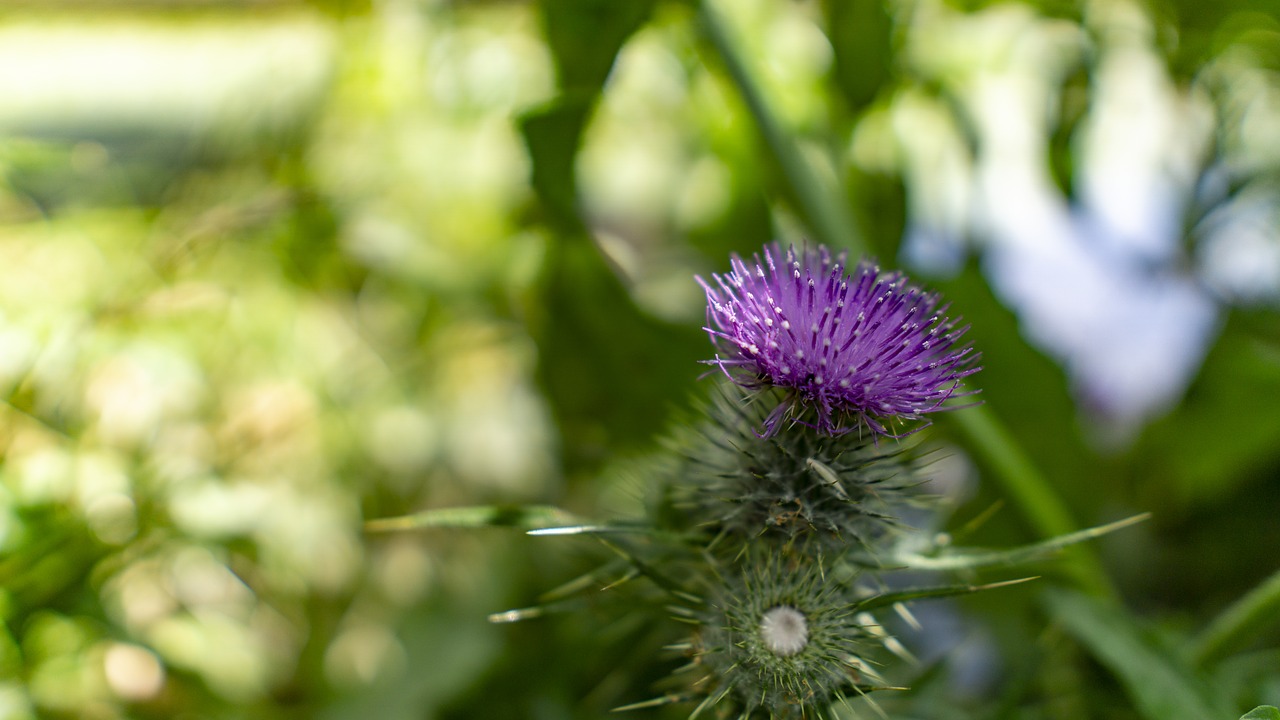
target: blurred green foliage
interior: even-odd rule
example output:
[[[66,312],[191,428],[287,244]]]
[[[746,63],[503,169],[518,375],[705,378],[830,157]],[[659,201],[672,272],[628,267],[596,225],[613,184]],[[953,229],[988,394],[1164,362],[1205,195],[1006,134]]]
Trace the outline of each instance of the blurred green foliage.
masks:
[[[0,12],[0,548],[0,718],[326,717],[591,718],[658,693],[678,659],[662,652],[673,631],[604,600],[575,611],[507,627],[486,624],[485,614],[527,604],[606,557],[591,541],[524,538],[502,529],[366,536],[362,522],[430,507],[550,502],[588,517],[634,516],[645,492],[629,471],[700,385],[703,301],[691,275],[723,269],[729,251],[752,252],[771,238],[853,243],[895,265],[908,227],[948,221],[948,186],[982,156],[962,95],[985,77],[1022,71],[1045,101],[1043,161],[1067,191],[1079,170],[1075,133],[1094,108],[1097,50],[1119,26],[1160,70],[1155,79],[1209,110],[1209,146],[1196,170],[1207,193],[1185,210],[1187,264],[1195,264],[1198,221],[1245,191],[1274,197],[1280,164],[1280,10],[1272,0],[1131,3],[721,0],[708,9],[695,2],[381,0],[377,2],[86,2],[16,5]],[[1128,438],[1110,439],[1072,392],[1063,367],[1025,340],[1020,319],[986,284],[977,237],[955,274],[928,278],[969,321],[986,369],[976,378],[988,406],[1081,526],[1149,510],[1154,521],[1098,544],[1102,565],[1120,597],[1100,600],[1061,589],[1071,579],[1049,565],[1043,581],[943,607],[913,642],[932,651],[913,692],[885,702],[893,717],[1112,718],[1229,717],[1280,697],[1274,582],[1280,538],[1280,297],[1219,297],[1224,322],[1185,397]],[[945,528],[975,544],[1034,541],[1037,530],[953,423],[933,430],[970,490]],[[1073,48],[1027,69],[1009,38],[1029,37]],[[685,717],[679,706],[637,716]]]

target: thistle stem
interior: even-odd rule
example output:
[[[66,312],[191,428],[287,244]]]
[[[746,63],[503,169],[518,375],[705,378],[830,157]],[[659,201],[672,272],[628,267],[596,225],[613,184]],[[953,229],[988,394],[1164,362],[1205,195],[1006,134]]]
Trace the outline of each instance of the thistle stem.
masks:
[[[1192,660],[1200,668],[1206,667],[1242,646],[1266,627],[1280,621],[1280,569],[1255,588],[1228,607],[1211,622],[1195,641],[1192,652]]]

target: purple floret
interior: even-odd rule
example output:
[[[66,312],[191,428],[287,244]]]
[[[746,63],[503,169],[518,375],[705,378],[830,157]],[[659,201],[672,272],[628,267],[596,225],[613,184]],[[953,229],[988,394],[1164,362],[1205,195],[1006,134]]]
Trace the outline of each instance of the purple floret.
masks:
[[[946,409],[943,401],[971,393],[961,391],[962,379],[978,371],[976,351],[959,341],[969,326],[956,327],[956,320],[944,317],[947,306],[939,307],[939,297],[909,284],[905,276],[863,261],[846,276],[846,252],[833,256],[824,246],[798,251],[793,246],[784,253],[777,243],[764,247],[764,262],[757,254],[750,265],[734,254],[731,273],[713,275],[714,285],[698,278],[708,298],[708,332],[720,353],[707,363],[719,366],[732,381],[747,388],[790,388],[790,402],[783,403],[766,419],[764,433],[773,434],[785,417],[835,436],[864,425],[879,435],[898,436],[888,427],[892,419],[918,420],[930,412]]]

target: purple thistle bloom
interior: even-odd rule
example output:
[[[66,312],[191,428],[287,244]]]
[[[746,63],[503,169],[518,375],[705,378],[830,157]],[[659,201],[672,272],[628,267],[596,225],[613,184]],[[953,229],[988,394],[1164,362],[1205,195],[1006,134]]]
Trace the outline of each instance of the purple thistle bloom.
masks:
[[[842,421],[849,417],[880,435],[897,437],[886,424],[893,418],[917,420],[941,407],[947,399],[972,393],[959,393],[964,378],[980,369],[972,365],[978,356],[968,344],[957,344],[969,326],[956,328],[956,321],[945,317],[938,296],[911,285],[902,273],[886,272],[864,260],[846,276],[847,252],[834,256],[825,248],[783,251],[777,243],[764,247],[764,263],[757,254],[752,265],[733,254],[731,273],[713,275],[716,287],[699,277],[708,299],[708,332],[720,352],[706,363],[718,366],[733,382],[748,388],[778,387],[790,390],[790,401],[780,404],[765,421],[764,434],[771,435],[785,416],[833,436],[854,430]]]

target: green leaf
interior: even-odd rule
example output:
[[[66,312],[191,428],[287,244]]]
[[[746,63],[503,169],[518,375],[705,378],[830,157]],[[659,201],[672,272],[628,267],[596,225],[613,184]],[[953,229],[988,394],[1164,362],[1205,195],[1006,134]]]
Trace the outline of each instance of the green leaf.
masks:
[[[549,247],[539,305],[527,320],[539,354],[538,377],[561,432],[564,469],[570,476],[594,473],[608,457],[646,445],[663,427],[670,411],[670,398],[688,391],[705,368],[697,362],[712,355],[705,333],[694,327],[666,322],[644,313],[593,243],[582,237],[564,237]]]
[[[923,570],[963,570],[994,566],[1008,566],[1043,558],[1070,546],[1096,538],[1148,519],[1150,514],[1141,514],[1126,519],[1060,536],[1041,542],[1005,550],[948,549],[936,554],[903,553],[877,558],[880,564],[887,566],[900,565],[907,568]]]
[[[618,53],[628,38],[643,25],[652,12],[655,0],[633,0],[621,3],[611,0],[544,0],[541,4],[544,31],[558,75],[560,95],[549,103],[524,114],[519,121],[532,164],[532,185],[555,224],[564,229],[578,229],[575,159],[586,126]]]
[[[949,597],[995,589],[1023,583],[1037,578],[1031,577],[981,585],[969,585],[965,584],[919,588],[915,588],[880,594],[869,598],[857,604],[857,611],[868,611],[902,602],[916,600]]]
[[[1280,710],[1273,706],[1259,706],[1242,716],[1240,720],[1280,720]]]
[[[966,447],[976,455],[978,460],[992,469],[992,473],[1042,535],[1057,537],[1040,544],[1047,549],[1066,546],[1094,536],[1082,536],[1069,532],[1075,525],[1065,504],[1047,480],[988,406],[979,406],[951,414],[947,419],[966,441]],[[1100,595],[1113,594],[1109,582],[1092,553],[1080,552],[1072,556],[1070,568],[1082,587]],[[1076,538],[1067,543],[1062,541],[1068,538]]]
[[[871,104],[891,79],[894,50],[892,46],[893,20],[889,6],[879,0],[822,0],[826,26],[834,53],[833,79],[854,113],[859,113]]]
[[[1274,462],[1280,441],[1280,404],[1273,401],[1280,392],[1280,372],[1274,347],[1267,344],[1268,331],[1278,325],[1275,312],[1238,312],[1230,313],[1225,328],[1213,346],[1186,397],[1168,416],[1153,423],[1138,447],[1137,464],[1150,468],[1148,476],[1159,480],[1170,504],[1193,509],[1224,501],[1252,476],[1255,469]],[[1186,442],[1187,428],[1196,428],[1196,442]]]
[[[569,230],[581,230],[581,223],[577,211],[577,188],[575,176],[575,160],[581,138],[593,107],[594,94],[578,93],[560,97],[521,116],[519,123],[531,160],[531,182],[553,226]]]
[[[1118,678],[1137,709],[1147,720],[1203,720],[1216,717],[1229,717],[1231,713],[1226,704],[1194,673],[1177,662],[1176,655],[1152,642],[1121,607],[1077,593],[1059,591],[1047,593],[1046,599],[1050,612],[1079,643]]]
[[[1197,639],[1193,655],[1197,665],[1203,667],[1256,639],[1262,631],[1280,621],[1280,571],[1277,571],[1221,613]]]
[[[664,424],[667,408],[665,401],[697,376],[697,361],[708,354],[702,332],[653,319],[638,308],[628,290],[594,244],[580,214],[575,160],[593,111],[617,55],[629,37],[649,19],[655,0],[544,0],[540,3],[546,38],[557,69],[561,95],[518,119],[532,164],[532,182],[547,224],[557,234],[548,249],[539,302],[528,309],[529,328],[539,351],[539,379],[563,435],[564,470],[570,477],[596,470],[603,460],[620,450],[641,445]]]
[[[562,89],[572,92],[585,91],[594,92],[603,86],[618,52],[627,39],[648,20],[656,0],[629,0],[625,3],[614,0],[542,0],[541,5],[544,30]]]
[[[437,528],[513,527],[528,530],[572,524],[581,522],[567,511],[551,506],[523,506],[487,505],[436,509],[405,516],[374,519],[365,523],[366,532],[389,532]]]

